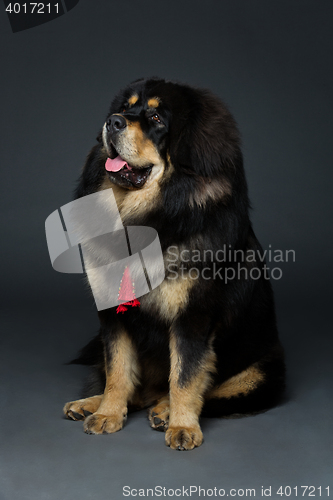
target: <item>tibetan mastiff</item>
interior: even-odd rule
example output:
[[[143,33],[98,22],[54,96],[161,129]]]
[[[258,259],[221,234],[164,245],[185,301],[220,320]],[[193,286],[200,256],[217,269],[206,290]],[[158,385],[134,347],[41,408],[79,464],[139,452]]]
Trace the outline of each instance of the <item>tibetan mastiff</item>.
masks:
[[[207,90],[157,78],[136,80],[114,98],[104,124],[88,157],[76,191],[77,198],[112,187],[124,226],[150,226],[159,234],[165,265],[165,279],[159,287],[140,298],[140,307],[130,307],[122,315],[114,307],[99,311],[100,331],[73,362],[91,365],[93,370],[83,399],[67,403],[64,408],[65,415],[72,420],[84,420],[84,431],[90,434],[113,433],[123,428],[129,410],[147,408],[151,428],[165,432],[165,443],[173,449],[189,450],[202,444],[203,436],[199,421],[201,416],[233,417],[253,414],[267,410],[279,402],[284,388],[284,365],[283,350],[278,338],[273,295],[263,251],[253,231],[249,216],[249,202],[238,130],[234,119],[222,101]],[[112,163],[111,168],[105,168],[108,161]]]

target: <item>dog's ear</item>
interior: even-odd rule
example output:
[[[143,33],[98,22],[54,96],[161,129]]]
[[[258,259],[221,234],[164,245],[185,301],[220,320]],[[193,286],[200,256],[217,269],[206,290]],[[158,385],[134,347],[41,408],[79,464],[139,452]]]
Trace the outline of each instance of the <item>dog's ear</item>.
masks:
[[[183,113],[181,117],[174,120],[171,127],[169,152],[171,162],[175,168],[182,169],[190,174],[209,177],[233,171],[242,160],[238,130],[232,115],[220,100],[209,92],[203,91],[197,91],[196,98],[187,114]]]
[[[191,153],[191,148],[192,126],[191,120],[183,115],[182,117],[178,117],[172,121],[169,133],[169,152],[171,163],[176,169],[180,169],[188,171],[190,170],[192,162]]]

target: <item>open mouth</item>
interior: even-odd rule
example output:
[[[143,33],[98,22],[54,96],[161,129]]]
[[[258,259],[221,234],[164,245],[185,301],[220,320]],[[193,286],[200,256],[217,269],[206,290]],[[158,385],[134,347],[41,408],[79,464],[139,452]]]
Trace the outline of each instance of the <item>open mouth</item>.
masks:
[[[108,158],[105,164],[105,167],[107,171],[111,181],[115,183],[124,187],[131,188],[139,188],[143,187],[149,176],[154,165],[150,165],[146,167],[134,167],[130,165],[118,155],[114,158]]]

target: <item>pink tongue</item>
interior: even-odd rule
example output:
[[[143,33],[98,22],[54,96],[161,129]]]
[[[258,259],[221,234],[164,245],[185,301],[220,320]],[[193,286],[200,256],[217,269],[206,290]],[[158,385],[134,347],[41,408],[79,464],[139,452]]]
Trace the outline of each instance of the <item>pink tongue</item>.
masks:
[[[117,172],[124,166],[126,166],[129,170],[130,168],[126,162],[118,155],[115,159],[108,158],[105,164],[106,171]]]

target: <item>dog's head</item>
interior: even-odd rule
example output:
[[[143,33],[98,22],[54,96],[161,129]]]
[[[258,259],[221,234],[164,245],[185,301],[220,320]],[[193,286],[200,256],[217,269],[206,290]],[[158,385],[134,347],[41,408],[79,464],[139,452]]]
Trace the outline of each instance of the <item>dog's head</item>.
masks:
[[[169,178],[172,172],[202,180],[197,184],[208,183],[232,171],[240,156],[238,132],[232,116],[220,100],[208,91],[156,78],[138,80],[119,93],[113,101],[101,134],[103,144],[108,156],[106,167],[110,179],[113,183],[128,189],[141,189],[149,185],[156,179],[161,180]],[[224,191],[215,186],[215,191]]]
[[[154,178],[161,176],[167,166],[167,139],[170,127],[170,115],[163,103],[161,98],[154,89],[154,85],[148,85],[157,80],[135,82],[117,95],[113,102],[102,132],[103,143],[109,157],[106,167],[111,181],[125,188],[134,189],[143,188],[146,184],[150,184]]]

